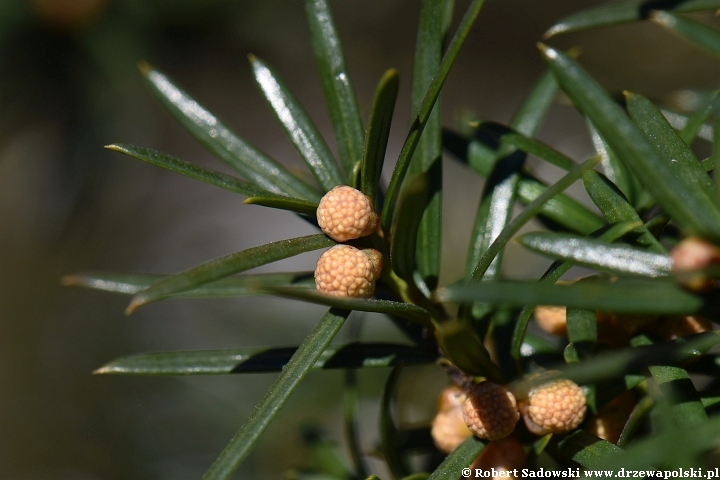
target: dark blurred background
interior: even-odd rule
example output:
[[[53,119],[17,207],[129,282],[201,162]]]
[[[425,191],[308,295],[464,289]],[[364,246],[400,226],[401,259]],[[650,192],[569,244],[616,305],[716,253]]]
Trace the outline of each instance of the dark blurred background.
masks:
[[[113,358],[135,352],[299,344],[325,308],[261,297],[224,300],[172,300],[146,307],[127,319],[123,313],[128,298],[59,286],[61,275],[87,270],[176,272],[217,256],[263,243],[313,232],[310,226],[288,213],[242,204],[242,198],[103,149],[103,145],[120,141],[154,148],[211,168],[225,169],[165,114],[145,88],[135,65],[143,59],[162,69],[245,138],[295,170],[304,167],[255,87],[245,57],[252,52],[275,67],[329,140],[331,131],[310,47],[303,6],[300,0],[1,0],[0,5],[0,479],[199,479],[273,381],[273,374],[195,378],[92,377],[91,372]],[[534,44],[558,17],[601,2],[569,0],[488,0],[445,86],[442,109],[445,124],[454,128],[470,117],[506,122],[544,68]],[[689,98],[680,88],[713,89],[720,85],[720,63],[649,23],[572,35],[550,41],[561,48],[582,47],[581,63],[611,91],[636,90],[667,104]],[[420,1],[407,0],[344,0],[331,3],[365,121],[377,80],[390,66],[400,70],[402,86],[388,157],[390,163],[399,153],[409,116],[409,77]],[[279,478],[287,469],[308,467],[308,449],[301,442],[300,425],[320,425],[331,439],[342,442],[341,374],[337,372],[310,373],[237,474],[237,478]],[[442,284],[459,279],[482,180],[446,159],[444,262]],[[433,367],[407,369],[400,386],[401,424],[427,424],[444,377]],[[593,154],[579,115],[560,98],[542,130],[541,138],[578,160]],[[371,453],[377,443],[378,396],[388,371],[360,372],[363,449]],[[368,340],[405,341],[384,317],[366,316],[361,337]],[[527,277],[548,264],[546,260],[524,257],[515,249],[506,258],[507,275]],[[263,271],[313,269],[317,251],[265,267]],[[370,462],[375,473],[386,473],[380,460]],[[468,3],[457,2],[455,24]],[[712,23],[712,13],[693,16]]]

